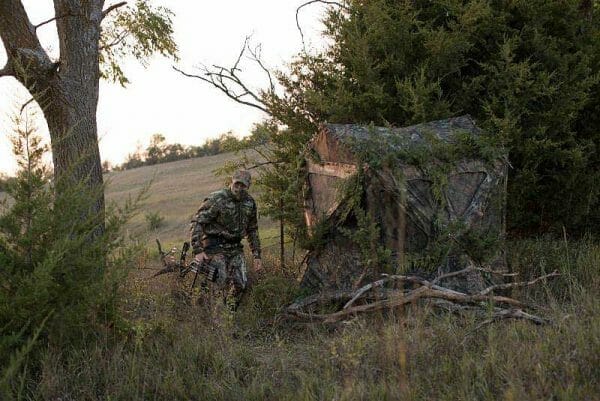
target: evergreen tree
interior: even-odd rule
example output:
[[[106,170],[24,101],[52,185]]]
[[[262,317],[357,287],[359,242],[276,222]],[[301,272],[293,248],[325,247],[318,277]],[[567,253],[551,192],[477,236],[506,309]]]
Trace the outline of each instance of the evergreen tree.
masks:
[[[5,199],[0,208],[0,312],[0,325],[2,332],[0,345],[0,399],[7,399],[14,375],[22,373],[20,367],[26,357],[29,373],[35,374],[39,357],[30,354],[33,349],[48,344],[59,346],[78,346],[116,319],[116,299],[119,280],[125,271],[123,256],[115,250],[123,247],[123,239],[119,232],[123,224],[131,215],[137,202],[128,202],[122,208],[109,207],[106,214],[90,214],[90,201],[96,198],[99,193],[90,191],[84,180],[74,187],[71,181],[65,183],[51,176],[43,159],[47,149],[27,117],[15,119],[15,133],[11,138],[14,154],[19,166],[16,176],[7,183]],[[101,236],[94,235],[101,224],[107,228]]]
[[[293,171],[298,156],[321,122],[370,124],[404,126],[468,113],[486,130],[496,136],[499,145],[507,148],[511,165],[508,193],[509,228],[523,232],[544,231],[564,227],[581,231],[600,226],[600,123],[598,113],[600,106],[600,42],[598,18],[576,0],[445,0],[440,2],[384,0],[363,1],[347,0],[328,10],[325,20],[325,34],[331,43],[324,51],[314,54],[302,53],[291,63],[290,73],[280,73],[278,77],[285,90],[283,95],[267,92],[263,94],[263,100],[275,123],[288,127],[273,136],[278,160],[284,160]],[[284,185],[273,179],[272,188],[288,188],[300,175],[286,172],[289,182]]]

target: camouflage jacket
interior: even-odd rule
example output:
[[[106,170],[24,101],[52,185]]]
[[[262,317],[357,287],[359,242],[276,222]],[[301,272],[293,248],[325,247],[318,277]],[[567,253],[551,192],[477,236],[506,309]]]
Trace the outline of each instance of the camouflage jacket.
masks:
[[[191,242],[195,255],[204,251],[211,252],[217,252],[229,249],[242,249],[240,242],[242,238],[246,236],[254,258],[260,258],[261,252],[260,242],[258,234],[257,209],[254,199],[248,194],[241,200],[236,199],[228,188],[224,188],[209,195],[203,202],[192,221],[192,231]]]

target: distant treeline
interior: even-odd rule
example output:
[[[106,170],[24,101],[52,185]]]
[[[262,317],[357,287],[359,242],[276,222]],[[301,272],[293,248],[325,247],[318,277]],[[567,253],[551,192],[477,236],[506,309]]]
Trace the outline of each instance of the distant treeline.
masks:
[[[192,145],[188,146],[177,143],[172,144],[166,143],[166,138],[161,134],[154,134],[151,139],[150,143],[144,150],[140,149],[128,155],[125,162],[119,165],[113,166],[109,161],[104,161],[102,165],[104,172],[113,171],[121,171],[143,166],[152,165],[180,160],[213,155],[238,150],[245,149],[265,144],[268,140],[268,128],[262,124],[258,124],[251,132],[251,135],[243,138],[237,138],[233,133],[229,132],[222,134],[217,138],[207,140],[203,145],[197,146]],[[0,191],[6,191],[7,186],[14,178],[0,172]]]
[[[256,126],[252,131],[250,136],[243,138],[237,138],[233,133],[229,132],[222,134],[217,138],[208,140],[202,145],[198,146],[191,145],[187,146],[177,143],[172,144],[166,143],[166,138],[161,134],[154,134],[151,139],[150,143],[144,150],[140,149],[128,155],[125,162],[117,166],[113,166],[107,161],[103,161],[103,171],[121,171],[143,166],[152,165],[180,160],[213,155],[253,147],[266,143],[267,138],[260,126]]]

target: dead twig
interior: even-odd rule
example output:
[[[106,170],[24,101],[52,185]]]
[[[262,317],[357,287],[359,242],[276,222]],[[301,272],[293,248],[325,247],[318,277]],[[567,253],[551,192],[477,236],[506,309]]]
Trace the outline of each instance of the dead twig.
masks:
[[[535,284],[540,281],[548,278],[560,276],[561,274],[556,270],[551,273],[526,282],[521,282],[504,284],[494,285],[487,288],[479,292],[480,295],[486,295],[496,290],[500,290],[521,287],[530,286]]]
[[[304,38],[304,34],[301,28],[299,21],[299,13],[301,9],[315,3],[318,3],[328,5],[337,6],[347,11],[350,11],[350,8],[341,3],[336,1],[320,0],[310,0],[300,5],[296,10],[296,16],[295,14],[297,28],[300,34],[303,47],[304,51],[306,51],[306,47]]]
[[[99,50],[104,50],[115,46],[121,43],[129,36],[129,32],[125,30],[123,30],[117,34],[114,40],[109,43],[106,44],[99,47]]]

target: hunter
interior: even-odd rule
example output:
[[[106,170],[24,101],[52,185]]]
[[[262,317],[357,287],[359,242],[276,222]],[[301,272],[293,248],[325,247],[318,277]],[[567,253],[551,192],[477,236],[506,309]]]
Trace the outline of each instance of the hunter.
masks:
[[[191,242],[195,260],[200,264],[205,264],[217,270],[217,285],[222,290],[224,301],[230,310],[235,311],[239,305],[243,294],[248,284],[247,269],[241,242],[242,238],[246,236],[254,260],[253,267],[256,274],[262,270],[261,249],[258,231],[256,202],[248,192],[251,182],[251,174],[245,170],[239,170],[233,174],[231,183],[229,187],[212,193],[204,200],[192,222]]]

